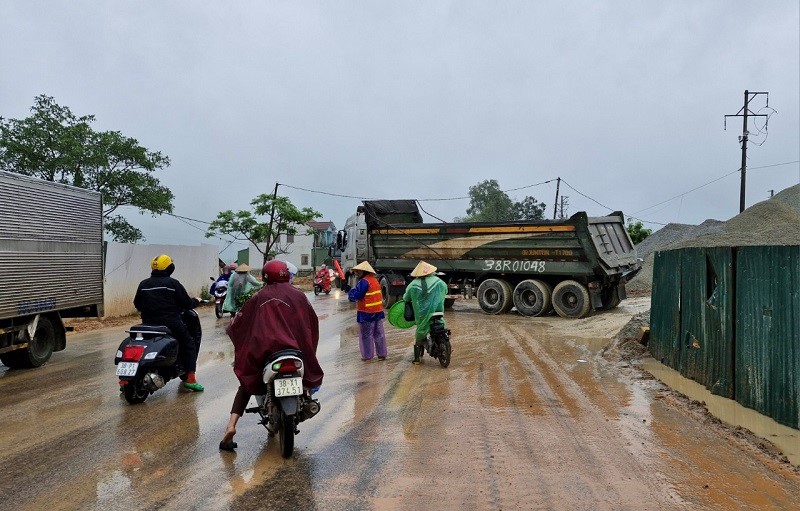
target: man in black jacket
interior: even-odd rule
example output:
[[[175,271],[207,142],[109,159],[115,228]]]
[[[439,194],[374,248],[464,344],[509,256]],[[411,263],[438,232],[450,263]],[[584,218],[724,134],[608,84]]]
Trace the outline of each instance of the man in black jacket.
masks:
[[[199,303],[199,299],[189,297],[183,285],[171,276],[175,269],[172,259],[165,253],[151,260],[151,277],[142,281],[139,285],[134,300],[134,306],[140,311],[143,324],[166,326],[172,333],[179,343],[179,363],[182,369],[186,372],[183,386],[194,391],[204,391],[203,386],[196,382],[196,363],[199,347],[180,317],[181,313],[186,310],[195,308]]]

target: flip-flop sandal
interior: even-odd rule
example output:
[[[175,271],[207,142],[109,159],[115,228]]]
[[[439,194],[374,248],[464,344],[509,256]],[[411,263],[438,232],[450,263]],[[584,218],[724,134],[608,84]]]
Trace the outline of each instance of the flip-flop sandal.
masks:
[[[236,452],[233,450],[239,446],[236,442],[227,442],[221,441],[219,444],[219,449],[232,452]]]

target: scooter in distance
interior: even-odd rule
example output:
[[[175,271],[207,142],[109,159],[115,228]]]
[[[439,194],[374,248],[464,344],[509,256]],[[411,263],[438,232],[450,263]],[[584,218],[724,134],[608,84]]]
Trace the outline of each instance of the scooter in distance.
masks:
[[[310,393],[304,391],[302,382],[304,371],[302,353],[296,350],[282,350],[270,356],[263,373],[263,379],[269,389],[266,395],[256,396],[257,406],[246,409],[246,413],[258,413],[261,418],[260,424],[264,425],[268,432],[269,437],[278,436],[281,454],[285,458],[291,457],[294,446],[294,436],[299,433],[297,426],[302,422],[316,415],[320,409],[319,401],[311,398]]]
[[[130,335],[122,341],[117,351],[114,362],[117,367],[116,371],[123,394],[129,404],[138,404],[144,402],[148,396],[166,385],[167,382],[184,374],[177,365],[179,344],[167,327],[137,324],[125,331]],[[180,316],[199,348],[202,331],[196,311],[189,309]]]
[[[215,314],[217,318],[222,318],[225,312],[223,308],[224,303],[226,298],[228,287],[228,281],[222,280],[216,280],[212,277],[209,278],[215,282],[213,296],[215,304]]]
[[[330,280],[325,281],[320,277],[315,277],[313,282],[314,290],[314,294],[318,295],[323,292],[327,295],[331,290],[331,285]]]

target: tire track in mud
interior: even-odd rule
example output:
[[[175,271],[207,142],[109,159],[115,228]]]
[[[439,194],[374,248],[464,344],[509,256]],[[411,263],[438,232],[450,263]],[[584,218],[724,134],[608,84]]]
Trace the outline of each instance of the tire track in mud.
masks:
[[[567,461],[571,467],[581,467],[572,473],[567,484],[584,490],[587,494],[580,497],[584,501],[589,500],[599,507],[608,506],[617,509],[625,507],[640,509],[672,509],[683,504],[673,493],[663,490],[660,485],[652,489],[648,479],[640,479],[637,474],[648,474],[651,467],[643,466],[627,449],[624,441],[584,391],[526,330],[514,325],[509,325],[510,338],[518,355],[517,360],[529,367],[528,375],[535,388],[550,402],[563,403],[564,409],[556,408],[550,416],[556,424],[555,430],[566,434],[560,434],[555,446],[562,455],[568,453]],[[565,486],[564,480],[553,481],[553,487]]]

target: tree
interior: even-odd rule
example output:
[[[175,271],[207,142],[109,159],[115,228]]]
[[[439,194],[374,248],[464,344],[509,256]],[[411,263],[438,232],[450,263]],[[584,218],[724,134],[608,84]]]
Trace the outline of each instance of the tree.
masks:
[[[644,228],[643,223],[640,221],[633,222],[633,218],[628,218],[628,225],[625,227],[634,245],[638,245],[640,243],[650,235],[653,233],[652,229]]]
[[[537,201],[533,196],[526,196],[522,201],[516,202],[500,189],[497,181],[493,179],[483,181],[469,188],[470,205],[466,212],[468,216],[458,221],[472,222],[476,221],[497,222],[520,220],[535,220],[544,218],[545,204]]]
[[[514,203],[508,195],[500,189],[497,181],[493,179],[491,180],[485,180],[469,188],[470,204],[467,213],[469,221],[502,221],[513,219],[515,215],[514,210]]]
[[[546,205],[542,202],[538,202],[533,196],[526,196],[523,200],[514,204],[515,218],[519,220],[540,220],[544,219],[544,214]]]
[[[280,234],[294,235],[298,234],[299,230],[313,220],[320,217],[321,213],[307,207],[300,209],[293,205],[289,198],[265,194],[261,194],[250,202],[253,211],[241,210],[237,212],[228,210],[218,213],[217,218],[210,223],[205,236],[210,237],[219,233],[233,235],[240,235],[252,243],[262,255],[264,262],[278,254],[287,253],[291,243],[287,241],[280,243]],[[311,230],[307,228],[301,234],[312,234]],[[263,249],[258,245],[262,243],[266,244]],[[266,219],[258,219],[266,215]]]
[[[124,136],[119,131],[96,131],[90,125],[96,120],[93,115],[77,116],[67,107],[58,105],[52,97],[40,94],[34,100],[30,116],[24,119],[0,119],[0,169],[25,175],[98,191],[102,193],[104,228],[114,241],[135,242],[144,240],[143,233],[120,215],[113,215],[121,206],[133,206],[143,213],[155,215],[172,212],[174,195],[169,189],[161,185],[153,173],[170,165],[169,157],[142,147],[136,139]]]

